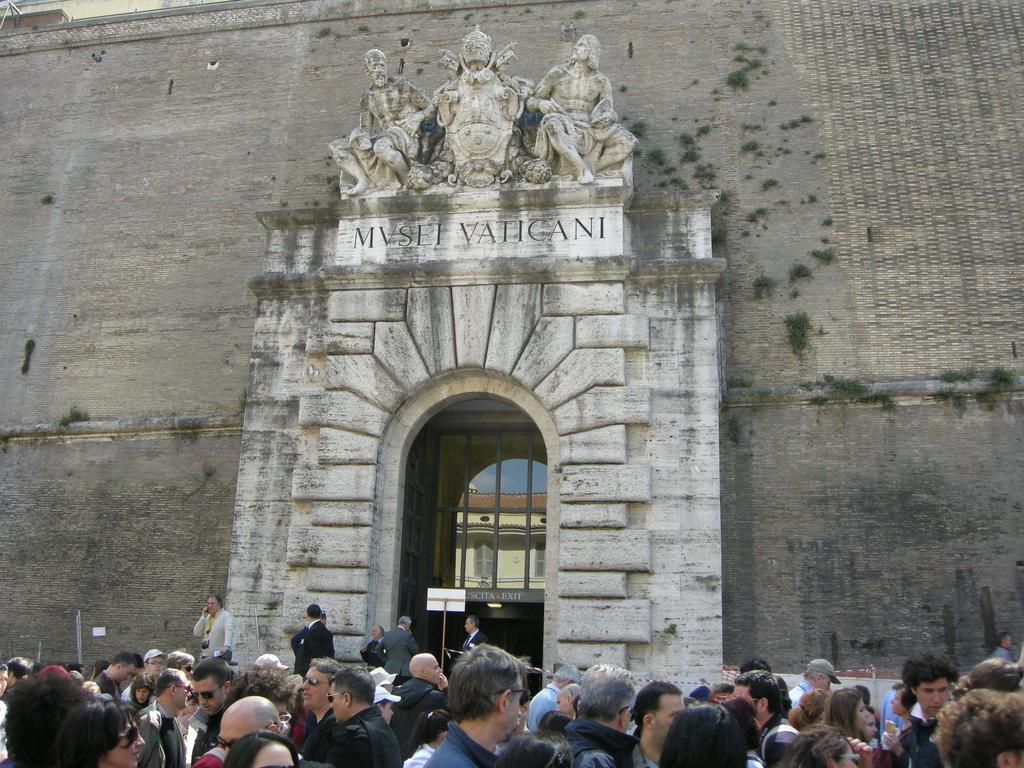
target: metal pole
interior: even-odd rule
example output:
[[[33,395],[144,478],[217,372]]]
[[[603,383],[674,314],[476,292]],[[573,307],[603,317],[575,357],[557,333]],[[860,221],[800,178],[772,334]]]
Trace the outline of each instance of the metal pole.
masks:
[[[36,661],[39,662],[41,661],[41,646],[42,644],[40,640],[38,644],[37,656]]]
[[[448,600],[446,597],[443,601],[443,615],[442,638],[442,644],[440,657],[442,670],[444,669],[444,665],[446,642],[446,624]]]
[[[77,657],[77,662],[82,665],[82,646],[81,623],[81,610],[76,610],[76,635]]]

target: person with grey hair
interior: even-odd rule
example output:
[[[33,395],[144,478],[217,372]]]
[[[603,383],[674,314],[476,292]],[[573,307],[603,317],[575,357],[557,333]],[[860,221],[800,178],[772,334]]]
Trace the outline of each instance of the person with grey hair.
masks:
[[[390,674],[396,675],[394,682],[395,687],[399,686],[411,678],[409,663],[414,655],[420,650],[411,632],[412,619],[407,616],[401,616],[398,621],[397,626],[384,634],[377,647],[377,652],[384,660],[384,668]]]
[[[566,726],[566,735],[573,753],[573,768],[631,768],[633,753],[638,740],[626,732],[630,721],[635,697],[635,679],[630,672],[616,665],[598,664],[587,670],[582,679],[578,718]]]
[[[527,718],[527,728],[531,731],[537,730],[541,719],[546,713],[557,709],[557,696],[559,691],[567,685],[580,682],[580,672],[575,666],[563,665],[556,668],[551,682],[546,685],[530,702]]]
[[[489,645],[480,645],[462,655],[453,668],[448,689],[448,699],[453,719],[448,728],[448,735],[435,752],[429,764],[433,768],[494,768],[497,760],[497,746],[508,739],[518,726],[523,698],[527,694],[525,665],[502,649]]]

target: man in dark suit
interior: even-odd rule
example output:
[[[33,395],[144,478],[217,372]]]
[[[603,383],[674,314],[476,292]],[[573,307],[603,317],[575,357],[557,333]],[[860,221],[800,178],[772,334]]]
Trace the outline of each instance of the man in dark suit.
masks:
[[[465,652],[478,645],[489,644],[489,639],[479,630],[479,618],[475,615],[467,615],[464,626],[467,635],[461,648]]]
[[[409,661],[418,651],[418,646],[415,639],[411,633],[411,618],[403,616],[398,619],[398,625],[384,634],[377,647],[377,652],[384,660],[384,666],[387,673],[398,675],[393,683],[396,687],[410,679]]]
[[[292,647],[295,654],[295,674],[305,676],[313,660],[319,658],[334,658],[333,634],[326,628],[325,623],[326,616],[318,604],[310,604],[306,610],[306,616],[307,626],[292,638]]]
[[[371,629],[371,639],[364,645],[360,649],[360,656],[368,668],[372,669],[384,666],[384,661],[382,657],[378,652],[378,646],[385,633],[384,628],[378,624],[374,624]]]

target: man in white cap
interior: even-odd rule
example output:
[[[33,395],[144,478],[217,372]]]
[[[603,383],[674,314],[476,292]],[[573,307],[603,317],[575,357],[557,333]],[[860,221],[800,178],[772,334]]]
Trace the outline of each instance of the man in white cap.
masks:
[[[166,654],[159,650],[154,648],[147,651],[143,658],[144,673],[150,676],[154,684],[167,667],[167,658]],[[121,698],[124,702],[129,702],[132,694],[131,686],[130,685],[122,691]]]
[[[841,684],[834,667],[830,662],[824,659],[814,659],[809,662],[801,680],[788,693],[793,706],[798,706],[801,698],[804,694],[814,689],[829,690],[832,683]]]

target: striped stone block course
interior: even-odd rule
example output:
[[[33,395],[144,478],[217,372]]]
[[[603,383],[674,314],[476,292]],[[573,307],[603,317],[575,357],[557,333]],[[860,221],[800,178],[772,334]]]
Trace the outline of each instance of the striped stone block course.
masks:
[[[289,529],[286,553],[286,562],[291,566],[355,568],[365,568],[369,566],[370,556],[371,528],[367,526],[355,527],[325,527],[294,524]]]
[[[559,598],[557,640],[567,642],[585,642],[618,643],[628,642],[649,643],[651,635],[650,619],[651,609],[649,600],[624,599],[620,600],[594,599],[573,599]]]
[[[622,572],[576,571],[565,571],[558,574],[558,593],[559,597],[594,598],[625,598],[627,594],[627,574]]]
[[[645,349],[649,347],[650,339],[650,321],[646,316],[634,315],[595,315],[576,318],[576,348],[589,348],[616,347],[634,349]]]
[[[303,426],[327,426],[372,435],[380,435],[389,416],[388,413],[350,392],[315,392],[302,395],[300,399],[298,422]]]
[[[650,531],[641,529],[603,530],[563,529],[560,536],[558,558],[559,570],[647,572],[651,570],[652,552]]]
[[[328,568],[310,567],[307,571],[307,585],[310,592],[364,593],[368,592],[369,584],[369,571],[365,568],[344,568],[340,567]]]
[[[373,340],[373,323],[367,322],[340,322],[336,323],[319,324],[312,326],[307,336],[306,351],[311,354],[367,354],[372,352]]]
[[[313,503],[311,521],[314,526],[370,526],[373,519],[373,502],[367,501],[325,501]]]
[[[318,466],[306,465],[295,468],[292,478],[292,498],[298,500],[372,500],[374,496],[376,465],[356,465]]]
[[[371,464],[376,462],[379,445],[379,438],[348,431],[326,428],[321,428],[318,438],[318,461],[321,465],[336,464]]]
[[[623,283],[564,283],[544,285],[543,298],[543,314],[549,316],[599,315],[622,314],[625,310],[625,301]]]
[[[563,468],[560,498],[563,502],[649,501],[651,497],[651,470],[650,466],[626,465],[571,465]]]
[[[561,503],[560,508],[560,528],[627,528],[629,518],[628,509],[630,505],[623,503],[581,504]]]
[[[382,289],[380,290],[365,290],[335,291],[330,294],[328,301],[328,316],[330,320],[339,322],[360,321],[397,321],[405,319],[406,301],[406,289]]]
[[[601,463],[622,464],[626,462],[627,435],[625,425],[617,424],[571,434],[560,439],[562,465]]]

